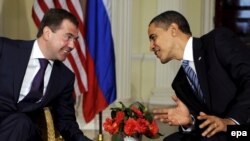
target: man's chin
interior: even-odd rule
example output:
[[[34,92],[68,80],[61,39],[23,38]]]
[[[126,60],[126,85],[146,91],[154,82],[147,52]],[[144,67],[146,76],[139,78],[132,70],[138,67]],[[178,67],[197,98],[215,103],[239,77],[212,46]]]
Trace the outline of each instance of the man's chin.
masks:
[[[58,57],[54,60],[61,61],[62,62],[66,60],[66,57]]]
[[[58,56],[57,60],[62,62],[66,60],[68,55],[69,54],[63,54],[60,56]]]
[[[160,60],[162,64],[165,64],[169,62],[171,60]]]

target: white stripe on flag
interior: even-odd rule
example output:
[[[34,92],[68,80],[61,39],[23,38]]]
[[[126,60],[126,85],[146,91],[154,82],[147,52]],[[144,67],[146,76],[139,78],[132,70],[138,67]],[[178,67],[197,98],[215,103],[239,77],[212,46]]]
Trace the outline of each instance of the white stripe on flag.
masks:
[[[39,19],[41,21],[43,17],[44,14],[40,6],[37,1],[35,1],[33,7],[35,8],[33,8],[35,12],[35,13]]]
[[[75,93],[78,95],[82,94],[81,93],[77,83],[77,81],[75,78],[74,89]],[[66,59],[64,62],[64,64],[68,66],[69,69],[73,70],[72,66],[71,66],[69,61]]]
[[[78,54],[76,50],[73,50],[71,53],[74,59],[75,59],[75,63],[80,65],[77,65],[77,69],[78,69],[81,75],[80,76],[82,81],[85,87],[86,86],[87,86],[87,82],[86,84],[87,80],[86,71],[84,69],[82,65],[81,64],[80,66],[81,62],[79,58]],[[87,87],[85,88],[86,90],[86,92],[88,88]]]
[[[62,8],[68,10],[69,11],[68,7],[65,0],[59,0],[59,2]]]
[[[77,12],[79,16],[81,21],[84,22],[83,13],[82,9],[81,4],[78,0],[73,0],[75,1],[71,1],[73,5],[75,8],[75,9]]]
[[[48,7],[48,8],[52,8],[55,7],[53,1],[54,0],[44,0],[44,1]]]

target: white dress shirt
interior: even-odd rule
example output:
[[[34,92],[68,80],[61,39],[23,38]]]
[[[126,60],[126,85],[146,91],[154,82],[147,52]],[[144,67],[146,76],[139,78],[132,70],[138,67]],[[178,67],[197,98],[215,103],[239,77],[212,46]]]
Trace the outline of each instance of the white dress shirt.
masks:
[[[190,37],[185,47],[183,58],[183,60],[188,60],[189,61],[189,65],[194,71],[196,74],[196,70],[194,65],[193,52],[193,44],[192,46],[193,41],[193,37]]]
[[[31,54],[26,71],[24,77],[22,84],[18,101],[19,102],[27,95],[31,88],[31,85],[34,78],[36,74],[40,68],[40,64],[38,58],[45,58],[40,49],[38,45],[37,39],[34,43]],[[48,84],[52,69],[53,63],[53,61],[49,60],[49,63],[46,69],[44,79],[44,86],[43,93],[44,95]]]

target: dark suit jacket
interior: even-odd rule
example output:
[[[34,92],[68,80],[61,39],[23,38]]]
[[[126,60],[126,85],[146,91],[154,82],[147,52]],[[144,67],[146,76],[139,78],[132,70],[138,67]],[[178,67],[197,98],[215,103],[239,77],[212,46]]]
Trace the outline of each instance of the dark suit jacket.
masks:
[[[232,118],[239,122],[240,124],[244,124],[250,121],[250,48],[248,48],[230,31],[224,28],[218,28],[205,35],[200,38],[193,38],[193,48],[194,62],[201,88],[205,96],[205,103],[200,102],[193,92],[188,82],[182,67],[178,72],[172,84],[172,86],[175,91],[177,96],[186,104],[193,115],[198,115],[200,111],[223,118]]]
[[[28,114],[40,110],[46,106],[52,106],[52,113],[54,117],[55,125],[63,137],[67,140],[78,140],[83,138],[83,133],[79,129],[75,116],[74,103],[72,96],[74,80],[75,79],[74,75],[62,62],[56,61],[54,63],[47,89],[46,93],[41,102],[39,103],[29,103],[21,106],[17,103],[22,83],[25,73],[30,56],[32,48],[34,41],[30,41],[12,40],[5,38],[0,38],[0,123],[3,118],[14,112],[22,112]]]

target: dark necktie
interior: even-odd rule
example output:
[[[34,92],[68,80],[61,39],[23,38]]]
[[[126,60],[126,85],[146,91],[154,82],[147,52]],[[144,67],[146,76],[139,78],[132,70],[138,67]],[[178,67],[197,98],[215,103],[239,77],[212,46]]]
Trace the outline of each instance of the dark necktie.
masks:
[[[202,102],[205,102],[204,96],[199,84],[197,76],[193,69],[189,66],[189,61],[187,60],[183,60],[182,64],[182,68],[183,67],[186,74],[191,83],[190,83],[193,90],[198,97]]]
[[[48,60],[47,59],[39,58],[40,68],[39,70],[35,76],[32,82],[30,91],[29,92],[26,96],[22,101],[25,102],[30,102],[34,103],[41,99],[41,98],[43,95],[44,80],[44,76],[46,68],[48,64]]]

